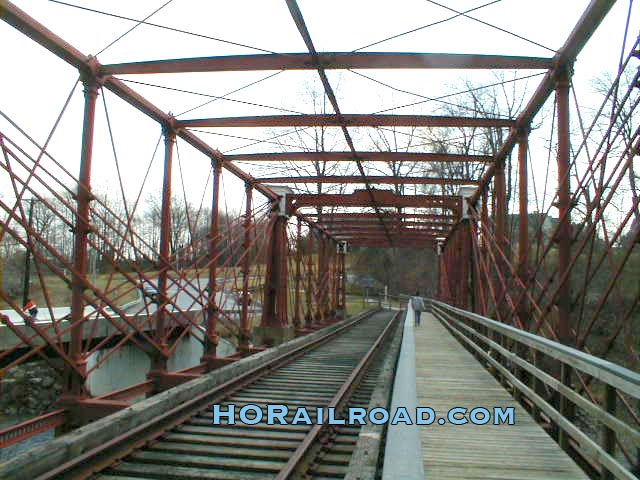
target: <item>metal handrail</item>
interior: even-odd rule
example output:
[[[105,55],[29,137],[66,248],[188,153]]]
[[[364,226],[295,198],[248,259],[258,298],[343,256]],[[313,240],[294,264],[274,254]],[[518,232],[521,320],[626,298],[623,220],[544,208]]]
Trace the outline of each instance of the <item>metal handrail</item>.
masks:
[[[431,304],[436,305],[451,312],[469,319],[498,332],[513,340],[520,342],[547,355],[565,363],[570,363],[572,367],[578,369],[615,387],[636,398],[640,398],[640,374],[613,363],[588,354],[584,352],[545,338],[471,312],[466,311],[435,300],[428,300]]]
[[[434,300],[427,300],[432,312],[446,326],[448,330],[500,375],[514,390],[517,397],[526,398],[533,408],[543,412],[558,428],[558,441],[565,449],[571,447],[604,479],[621,478],[630,480],[638,478],[614,456],[616,444],[622,436],[640,450],[640,429],[633,427],[616,416],[616,398],[622,391],[636,401],[640,400],[640,374],[573,348],[459,308]],[[578,370],[602,382],[605,387],[605,407],[575,392],[570,384],[562,381],[566,376],[561,374],[559,379],[539,368],[538,362],[531,363],[522,355],[524,346],[559,362],[560,371]],[[590,415],[603,426],[603,438],[601,446],[572,422],[571,410],[566,402],[570,402]],[[536,387],[543,384],[559,395],[561,400],[559,406],[551,404]],[[528,386],[516,370],[530,374]]]

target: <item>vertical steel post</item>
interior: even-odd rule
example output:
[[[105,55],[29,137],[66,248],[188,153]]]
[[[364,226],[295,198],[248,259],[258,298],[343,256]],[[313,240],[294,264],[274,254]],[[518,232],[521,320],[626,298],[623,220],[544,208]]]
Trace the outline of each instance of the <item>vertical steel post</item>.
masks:
[[[344,316],[346,317],[348,313],[346,310],[346,284],[347,280],[346,263],[346,251],[343,251],[341,255],[340,260],[341,280],[342,278],[341,287],[341,304],[340,306]]]
[[[484,229],[489,228],[489,201],[488,188],[484,188],[482,192],[481,226],[479,235],[480,249],[480,255],[481,265],[488,265],[487,259],[488,255],[488,242],[486,230]],[[482,315],[486,315],[488,310],[488,300],[487,289],[479,286],[479,291],[483,299],[482,303],[483,307]]]
[[[462,255],[461,260],[464,266],[461,282],[462,292],[461,299],[463,303],[461,308],[467,309],[468,310],[472,304],[473,298],[473,285],[471,282],[473,279],[473,261],[472,254],[473,250],[472,245],[472,229],[471,225],[472,219],[470,216],[462,223],[460,232],[462,247]]]
[[[287,215],[279,215],[276,225],[277,225],[278,253],[279,262],[277,264],[279,271],[278,277],[277,300],[277,314],[276,319],[277,325],[283,327],[289,324],[288,316],[289,294],[288,269],[288,259],[289,247],[287,231],[288,219]]]
[[[310,328],[314,320],[312,301],[313,277],[313,232],[309,227],[307,243],[307,267],[306,278],[305,301],[306,308],[305,321],[305,327]]]
[[[518,250],[518,274],[526,289],[528,282],[528,262],[529,240],[528,209],[528,162],[527,158],[528,138],[528,130],[524,130],[519,131],[518,144],[518,161],[519,183],[519,227]],[[518,314],[520,321],[524,328],[529,328],[529,309],[527,300],[523,298],[518,307]]]
[[[86,361],[83,357],[82,351],[83,341],[83,323],[85,303],[83,296],[87,281],[86,277],[88,262],[88,236],[91,232],[90,217],[90,203],[93,197],[91,190],[91,174],[96,102],[99,86],[95,77],[88,75],[83,77],[85,105],[84,103],[83,129],[79,178],[78,176],[77,209],[75,220],[73,258],[74,271],[71,282],[71,325],[69,351],[70,357],[80,371],[86,371]],[[66,380],[62,396],[64,401],[72,401],[87,396],[84,386],[84,378],[75,372],[69,371]]]
[[[219,230],[219,192],[221,169],[220,159],[211,159],[213,181],[212,188],[212,198],[210,224],[209,232],[208,259],[209,266],[208,271],[208,276],[206,318],[206,327],[204,337],[204,349],[203,356],[201,361],[205,364],[207,372],[214,369],[216,362],[216,353],[218,341],[217,328],[219,317],[219,310],[217,302],[217,269],[218,261],[217,257],[220,233]]]
[[[269,244],[267,256],[267,265],[264,292],[261,327],[286,326],[288,322],[287,315],[287,301],[288,297],[287,284],[287,234],[286,229],[288,220],[284,212],[280,212],[278,202],[276,202],[272,211],[272,226],[269,238]]]
[[[346,307],[346,244],[342,244],[338,247],[340,248],[338,255],[338,289],[337,294],[338,302],[337,309],[340,313],[343,319],[347,316]]]
[[[300,286],[301,278],[302,245],[302,221],[299,216],[297,219],[296,241],[295,264],[295,268],[294,287],[295,291],[294,298],[294,313],[292,322],[297,331],[301,326],[301,284]]]
[[[251,238],[252,234],[252,186],[248,182],[246,185],[246,202],[245,206],[244,231],[243,252],[244,256],[242,264],[242,274],[243,278],[242,289],[242,306],[240,322],[240,336],[238,345],[240,352],[247,353],[249,350],[250,332],[251,327],[249,321],[249,308],[250,300],[249,285],[250,263]]]
[[[165,149],[162,198],[161,203],[160,236],[158,268],[158,285],[156,319],[156,325],[154,340],[165,352],[167,348],[166,329],[166,323],[168,316],[167,308],[168,304],[168,289],[170,262],[170,249],[172,221],[172,179],[173,151],[176,138],[175,130],[169,125],[163,125]],[[154,352],[149,377],[156,381],[156,390],[161,390],[161,376],[167,372],[167,358],[164,352]]]
[[[337,310],[338,298],[338,288],[337,263],[337,243],[330,238],[328,241],[330,255],[329,274],[329,279],[328,284],[330,288],[330,307],[331,317],[335,319]]]
[[[558,145],[557,149],[558,195],[557,205],[560,222],[557,229],[556,239],[558,247],[558,278],[565,278],[559,286],[556,302],[558,310],[558,340],[567,345],[573,345],[570,320],[571,310],[571,287],[569,273],[571,258],[570,250],[572,238],[570,208],[570,149],[569,126],[569,104],[570,72],[569,67],[556,70],[557,123]],[[566,417],[571,420],[573,416],[573,409],[571,404],[563,395],[560,400],[560,412]],[[572,375],[571,368],[563,363],[560,373],[562,383],[570,387],[572,382]],[[568,436],[560,430],[559,440],[560,444],[564,449],[569,449]]]
[[[558,249],[558,272],[559,278],[565,277],[569,271],[571,258],[570,250],[572,234],[571,230],[570,199],[570,171],[569,106],[569,94],[570,82],[569,73],[566,69],[558,73],[556,91],[557,99],[558,145],[557,158],[558,180],[558,198],[557,205],[560,222],[558,226],[556,238]],[[557,305],[559,313],[558,324],[558,337],[560,342],[568,345],[572,344],[570,328],[571,288],[569,276],[558,288]]]
[[[506,199],[505,172],[503,163],[497,164],[494,179],[494,212],[495,230],[497,245],[506,254],[507,250],[505,247],[507,243],[506,238],[506,214],[507,210]],[[501,259],[501,255],[495,252],[497,272],[494,276],[494,289],[499,304],[495,306],[496,312],[501,311],[502,300],[504,297],[504,290],[499,279],[501,276],[506,279],[506,267]],[[501,314],[499,318],[504,318]]]
[[[323,232],[318,232],[318,267],[316,285],[317,308],[316,311],[316,321],[322,322],[326,319],[325,297],[324,299],[325,285],[325,267],[326,245]]]
[[[442,264],[443,260],[442,255],[442,245],[440,240],[436,240],[436,256],[437,272],[436,299],[442,302],[443,301],[442,294],[442,284],[443,268]]]
[[[505,173],[503,164],[499,164],[496,169],[494,178],[495,214],[496,236],[500,248],[503,248],[506,243],[506,215],[507,211],[506,198]]]

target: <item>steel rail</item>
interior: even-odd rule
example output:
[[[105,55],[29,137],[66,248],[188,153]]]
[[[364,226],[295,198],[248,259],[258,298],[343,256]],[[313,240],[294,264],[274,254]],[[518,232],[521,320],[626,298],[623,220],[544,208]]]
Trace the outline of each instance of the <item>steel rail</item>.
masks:
[[[243,387],[307,354],[311,350],[328,343],[342,334],[363,322],[380,310],[375,309],[362,313],[343,325],[307,343],[275,357],[219,385],[213,389],[198,395],[179,405],[163,412],[159,415],[130,429],[54,468],[36,475],[33,480],[49,480],[64,475],[64,478],[77,479],[84,479],[103,469],[162,435],[169,430],[185,422],[204,408],[208,408],[213,403],[217,403]]]
[[[339,390],[329,403],[328,408],[334,408],[338,410],[345,405],[346,400],[355,387],[359,380],[364,374],[377,352],[396,324],[400,312],[397,312],[389,323],[347,379],[342,385]],[[289,460],[285,466],[276,477],[276,480],[286,480],[296,473],[303,474],[300,470],[303,465],[305,458],[320,435],[330,427],[327,423],[329,412],[325,411],[323,417],[323,421],[314,425],[310,432],[306,436]]]

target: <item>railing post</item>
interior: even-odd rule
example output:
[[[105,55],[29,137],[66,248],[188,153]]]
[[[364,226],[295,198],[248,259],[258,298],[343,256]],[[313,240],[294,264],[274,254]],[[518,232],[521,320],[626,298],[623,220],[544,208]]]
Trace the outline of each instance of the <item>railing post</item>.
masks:
[[[149,377],[155,382],[154,391],[161,391],[161,376],[167,372],[167,358],[164,354],[167,348],[166,327],[168,296],[168,286],[170,263],[171,222],[172,180],[173,150],[176,138],[175,132],[170,125],[163,125],[165,145],[163,184],[160,218],[160,237],[158,267],[158,291],[156,299],[157,306],[154,339],[164,352],[153,352],[152,361]]]
[[[602,431],[603,435],[602,443],[604,451],[613,457],[615,455],[616,445],[616,432],[605,424]],[[616,388],[608,384],[605,385],[604,408],[608,413],[615,417],[616,414],[617,394]],[[601,480],[612,480],[615,478],[611,471],[602,466]]]
[[[558,70],[556,74],[557,120],[558,147],[557,154],[558,186],[558,198],[557,205],[560,222],[557,229],[556,239],[558,246],[558,277],[561,283],[558,287],[558,293],[556,303],[558,310],[558,340],[565,345],[573,345],[571,330],[571,288],[569,274],[571,255],[570,251],[572,238],[570,208],[570,149],[569,126],[569,107],[570,67],[566,67]],[[569,401],[563,396],[560,400],[560,412],[569,419],[573,418],[573,408]],[[563,364],[560,381],[571,388],[571,368]],[[568,446],[567,436],[561,431],[559,437],[560,444],[565,450]]]
[[[77,195],[77,210],[75,218],[73,258],[74,271],[71,282],[71,325],[69,347],[69,356],[79,371],[86,372],[86,361],[83,355],[84,332],[83,323],[85,304],[83,296],[87,281],[86,276],[88,264],[88,236],[91,232],[90,217],[90,203],[92,199],[91,184],[91,174],[95,116],[95,109],[99,86],[96,78],[90,75],[83,75],[84,93],[85,102],[84,107],[82,143]],[[85,378],[80,374],[68,368],[61,398],[61,403],[69,403],[73,405],[76,401],[86,397],[87,393],[84,384]],[[71,422],[80,420],[76,418]]]
[[[221,170],[220,160],[216,159],[211,159],[213,179],[211,212],[209,236],[209,245],[208,260],[209,264],[208,273],[208,298],[206,312],[206,328],[204,338],[204,353],[201,361],[205,363],[207,371],[214,370],[216,362],[216,352],[219,339],[217,333],[217,328],[219,317],[219,308],[217,302],[217,267],[218,261],[217,257],[220,233],[219,230],[219,189]]]

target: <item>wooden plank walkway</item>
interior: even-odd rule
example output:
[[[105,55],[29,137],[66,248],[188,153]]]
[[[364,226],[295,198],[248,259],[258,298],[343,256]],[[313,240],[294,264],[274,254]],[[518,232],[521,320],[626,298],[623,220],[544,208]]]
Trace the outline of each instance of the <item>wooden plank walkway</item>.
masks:
[[[419,406],[434,408],[437,418],[446,417],[446,412],[452,407],[462,407],[470,410],[476,407],[483,407],[493,411],[493,407],[515,407],[515,425],[454,425],[450,424],[421,426],[421,436],[425,478],[432,479],[481,480],[588,479],[586,475],[573,461],[470,353],[464,349],[433,315],[423,311],[421,326],[415,329],[417,398]]]

